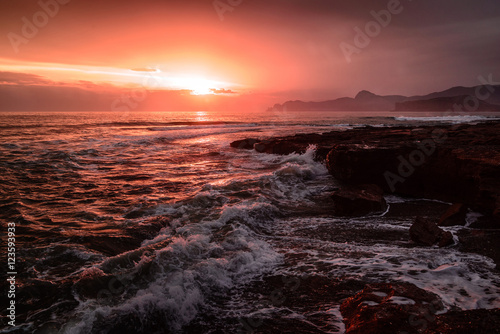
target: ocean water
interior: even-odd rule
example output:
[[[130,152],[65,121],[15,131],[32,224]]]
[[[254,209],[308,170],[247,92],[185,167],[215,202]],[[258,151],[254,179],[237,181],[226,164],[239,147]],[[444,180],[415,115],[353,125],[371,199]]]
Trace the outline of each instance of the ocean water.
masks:
[[[340,333],[344,331],[339,306],[345,295],[327,289],[334,286],[356,292],[367,282],[408,281],[439,295],[448,309],[500,308],[500,277],[494,272],[492,260],[483,256],[458,252],[456,247],[443,248],[411,247],[405,235],[413,219],[389,214],[354,218],[335,218],[321,202],[337,185],[322,163],[314,160],[314,146],[305,153],[280,156],[233,149],[228,144],[237,139],[335,131],[368,125],[375,126],[473,123],[500,118],[499,114],[452,115],[441,113],[278,112],[256,113],[220,112],[0,112],[0,215],[3,238],[7,236],[8,223],[16,224],[16,327],[8,326],[5,311],[1,333],[226,333],[275,332],[288,326],[310,333]],[[388,195],[387,202],[392,205],[405,202],[442,209],[445,204],[421,199],[405,199]],[[392,235],[389,240],[378,235]]]

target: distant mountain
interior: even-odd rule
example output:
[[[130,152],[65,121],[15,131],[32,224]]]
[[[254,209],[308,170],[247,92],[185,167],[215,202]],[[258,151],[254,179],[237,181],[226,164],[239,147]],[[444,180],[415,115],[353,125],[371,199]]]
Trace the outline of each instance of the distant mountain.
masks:
[[[407,98],[403,96],[380,96],[367,91],[361,91],[353,98],[345,97],[332,100],[317,102],[306,102],[298,100],[292,101],[288,101],[282,104],[276,104],[268,110],[281,111],[376,111],[393,110],[396,102],[404,101]]]
[[[395,111],[467,111],[471,110],[476,111],[500,111],[500,105],[491,104],[483,101],[478,100],[477,104],[469,105],[464,102],[471,96],[467,95],[460,95],[462,96],[446,97],[440,97],[423,100],[416,100],[401,102],[395,104]]]
[[[488,99],[479,102],[477,111],[497,111],[500,104],[500,86],[476,86],[474,87],[454,87],[441,92],[436,92],[422,96],[413,96],[409,97],[397,95],[380,96],[364,90],[358,93],[354,98],[344,97],[332,100],[316,102],[312,101],[306,102],[298,100],[288,101],[282,104],[276,104],[267,110],[271,111],[394,111],[411,111],[413,107],[415,111],[443,111],[454,110],[453,107],[456,104],[462,105],[468,101],[467,98],[476,96],[476,92],[485,96],[489,94]],[[422,103],[407,103],[414,102],[420,101]]]
[[[479,98],[482,97],[479,95],[485,94],[483,95],[489,94],[489,98],[484,101],[491,104],[500,104],[500,85],[493,86],[491,85],[485,85],[483,86],[465,87],[459,86],[453,87],[444,91],[440,92],[436,92],[422,96],[413,96],[406,99],[406,101],[423,100],[428,100],[436,98],[447,97],[471,96],[474,97],[477,93]]]

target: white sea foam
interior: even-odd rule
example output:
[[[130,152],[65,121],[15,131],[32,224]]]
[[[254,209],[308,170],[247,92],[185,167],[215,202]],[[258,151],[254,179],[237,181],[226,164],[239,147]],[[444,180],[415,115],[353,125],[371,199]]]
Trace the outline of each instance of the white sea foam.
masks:
[[[233,206],[227,205],[223,209],[218,219],[213,221],[204,221],[198,224],[186,224],[176,228],[174,237],[169,240],[165,238],[162,239],[166,246],[152,251],[150,275],[156,278],[146,287],[139,289],[122,302],[113,306],[103,306],[88,301],[81,304],[79,310],[81,321],[73,327],[67,329],[66,332],[79,331],[85,333],[90,331],[96,319],[114,314],[125,316],[129,313],[141,314],[145,318],[154,309],[167,315],[170,328],[177,329],[194,319],[207,297],[215,291],[227,289],[247,281],[273,267],[279,262],[281,257],[264,241],[260,240],[250,226],[259,224],[273,215],[276,209],[265,203],[243,203]],[[107,261],[106,270],[112,270],[113,266]],[[149,244],[150,249],[155,244]],[[89,273],[95,273],[89,269]]]
[[[455,307],[466,310],[481,308],[500,308],[500,279],[494,270],[495,264],[491,259],[477,254],[461,253],[454,248],[404,247],[383,244],[365,245],[353,242],[339,243],[298,236],[295,231],[307,229],[314,231],[318,225],[338,224],[338,219],[317,219],[296,219],[277,222],[276,229],[283,231],[281,236],[275,239],[275,247],[289,253],[297,253],[301,258],[294,266],[283,269],[283,274],[292,275],[302,275],[304,270],[309,274],[326,275],[332,278],[355,279],[376,282],[393,281],[410,282],[423,289],[436,293],[448,308]],[[366,228],[366,220],[360,219],[359,225],[353,218],[349,223],[349,228],[354,230],[358,226]],[[376,221],[368,227],[375,229],[387,229],[390,222],[386,220],[386,225],[380,225]],[[400,225],[393,228],[400,229]]]
[[[247,281],[274,267],[282,257],[268,244],[259,237],[260,232],[269,233],[275,219],[281,212],[263,197],[229,204],[219,200],[226,192],[240,189],[249,182],[268,185],[270,198],[280,198],[292,201],[301,200],[311,193],[305,183],[309,180],[327,175],[327,170],[321,163],[314,161],[314,147],[310,147],[305,154],[292,154],[287,156],[253,155],[264,164],[277,166],[277,171],[261,173],[256,179],[254,174],[247,177],[231,179],[221,183],[208,185],[191,200],[179,205],[160,205],[153,215],[164,214],[176,215],[181,218],[176,218],[153,239],[143,242],[143,247],[153,252],[150,272],[155,278],[149,285],[134,292],[132,287],[126,300],[114,306],[103,306],[86,302],[81,304],[79,310],[83,315],[77,327],[84,332],[90,330],[94,319],[108,316],[112,314],[143,313],[145,317],[153,308],[169,314],[172,328],[179,328],[193,319],[207,298],[214,291],[227,289]],[[215,203],[222,204],[219,216],[215,219],[207,218],[198,223],[190,223],[190,215],[197,210],[209,208]],[[128,255],[129,265],[141,258],[144,263],[145,251],[137,250],[137,255]],[[124,261],[108,259],[102,267],[112,271],[113,266]],[[155,247],[161,243],[161,248]]]
[[[400,305],[414,305],[416,302],[412,299],[400,296],[393,296],[387,300],[391,303],[397,304]]]
[[[417,116],[419,117],[411,116],[404,116],[394,117],[395,120],[400,121],[411,121],[430,122],[451,123],[453,124],[468,123],[485,121],[496,120],[500,120],[500,117],[496,116],[472,115],[448,115],[446,116]]]

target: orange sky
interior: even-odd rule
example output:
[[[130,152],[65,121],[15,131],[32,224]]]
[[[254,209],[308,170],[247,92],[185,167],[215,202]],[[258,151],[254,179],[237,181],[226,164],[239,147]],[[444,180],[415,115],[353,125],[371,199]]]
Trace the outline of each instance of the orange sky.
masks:
[[[41,0],[4,2],[0,5],[0,96],[13,107],[18,99],[46,100],[73,92],[75,107],[91,94],[98,95],[102,103],[88,107],[110,110],[108,105],[121,96],[146,91],[147,97],[139,99],[138,108],[154,109],[231,108],[244,105],[248,109],[259,109],[289,99],[319,100],[353,95],[364,88],[378,94],[421,94],[458,85],[476,85],[477,75],[499,74],[500,6],[496,0],[481,0],[476,2],[443,0],[439,2],[402,1],[389,23],[348,61],[340,46],[342,42],[355,45],[355,27],[363,27],[375,18],[372,13],[387,10],[391,1],[366,0],[347,2],[321,0],[309,1],[220,0],[219,13],[211,0],[179,1],[158,0],[126,1]]]

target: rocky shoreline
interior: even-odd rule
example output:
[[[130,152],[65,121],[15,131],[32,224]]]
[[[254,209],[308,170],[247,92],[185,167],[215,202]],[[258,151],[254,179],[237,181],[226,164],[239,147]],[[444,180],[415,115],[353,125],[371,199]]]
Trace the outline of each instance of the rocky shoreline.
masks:
[[[258,152],[277,154],[304,153],[309,145],[316,145],[316,159],[325,161],[331,175],[343,185],[356,186],[370,184],[378,186],[387,194],[391,193],[406,196],[435,199],[453,203],[461,203],[471,209],[481,213],[486,217],[481,223],[493,227],[500,227],[500,122],[490,122],[472,125],[432,126],[414,128],[404,127],[381,128],[367,127],[340,132],[336,131],[320,134],[299,134],[292,136],[261,140],[257,139],[248,139],[240,140],[230,143],[233,148],[253,149]]]
[[[333,206],[332,216],[360,216],[378,212],[392,216],[412,216],[415,222],[408,232],[408,237],[417,247],[446,247],[452,245],[462,252],[471,252],[491,257],[500,268],[500,151],[500,121],[487,123],[438,126],[376,128],[366,127],[343,131],[336,131],[320,134],[298,134],[294,136],[264,139],[250,138],[233,142],[231,146],[238,149],[252,149],[262,153],[285,154],[305,152],[310,145],[316,145],[316,159],[323,161],[339,186],[333,193],[324,195],[329,205]],[[441,315],[439,297],[411,284],[402,284],[394,282],[380,282],[376,284],[369,284],[343,301],[341,308],[347,333],[500,333],[500,310],[475,310],[469,311],[451,310]],[[423,198],[446,202],[443,212],[418,211],[404,204],[392,205],[388,212],[384,197],[392,194],[409,198]],[[459,241],[456,245],[452,234],[443,230],[439,226],[455,226],[459,228],[456,234]]]

